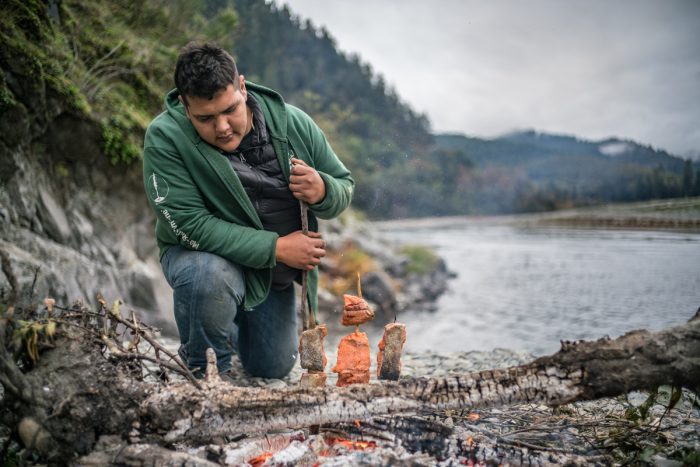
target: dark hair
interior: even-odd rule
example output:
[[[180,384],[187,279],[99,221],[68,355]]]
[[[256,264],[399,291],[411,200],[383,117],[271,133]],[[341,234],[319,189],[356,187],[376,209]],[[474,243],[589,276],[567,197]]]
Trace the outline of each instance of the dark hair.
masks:
[[[203,98],[212,99],[215,93],[227,87],[231,84],[238,86],[238,71],[233,57],[223,49],[211,43],[199,44],[192,41],[181,50],[176,66],[174,75],[175,85],[187,105],[187,96],[191,96]]]

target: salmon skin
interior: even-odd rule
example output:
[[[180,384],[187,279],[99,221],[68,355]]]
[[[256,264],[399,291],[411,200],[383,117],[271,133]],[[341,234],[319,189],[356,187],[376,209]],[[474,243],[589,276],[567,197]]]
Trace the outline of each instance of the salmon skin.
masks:
[[[299,344],[300,366],[306,370],[313,371],[323,372],[327,362],[324,350],[323,340],[327,335],[327,327],[324,325],[319,325],[302,333]]]
[[[343,337],[339,344],[336,364],[331,370],[338,374],[337,386],[341,387],[353,384],[365,384],[369,382],[370,376],[370,351],[369,342],[366,334],[358,331]]]
[[[406,325],[399,323],[390,323],[385,326],[383,336],[379,344],[379,352],[377,356],[377,375],[380,380],[398,380],[400,376],[401,366],[401,356],[403,345],[406,340]]]
[[[363,298],[357,296],[344,294],[344,308],[341,323],[346,326],[357,325],[367,322],[373,319],[375,315],[373,311],[368,304]]]

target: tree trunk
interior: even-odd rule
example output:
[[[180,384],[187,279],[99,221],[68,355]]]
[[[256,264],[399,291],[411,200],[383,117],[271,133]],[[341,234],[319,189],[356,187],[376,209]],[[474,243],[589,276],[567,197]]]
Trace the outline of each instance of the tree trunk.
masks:
[[[24,374],[13,368],[4,345],[0,346],[1,379],[5,392],[0,408],[11,413],[15,425],[23,419],[25,428],[24,441],[48,458],[88,452],[97,436],[107,434],[135,437],[144,442],[163,445],[179,442],[191,445],[205,444],[243,434],[262,433],[272,430],[363,419],[378,415],[416,412],[422,409],[450,409],[534,402],[555,406],[571,402],[623,394],[633,390],[652,389],[663,384],[684,386],[697,392],[700,387],[700,312],[686,324],[659,332],[633,331],[615,340],[603,339],[593,342],[563,343],[561,351],[522,366],[433,379],[407,379],[397,382],[345,387],[265,389],[235,387],[222,381],[206,382],[199,390],[189,382],[162,385],[132,379],[122,366],[115,366],[98,352],[100,341],[71,330],[56,340],[54,349],[43,352],[36,368]]]

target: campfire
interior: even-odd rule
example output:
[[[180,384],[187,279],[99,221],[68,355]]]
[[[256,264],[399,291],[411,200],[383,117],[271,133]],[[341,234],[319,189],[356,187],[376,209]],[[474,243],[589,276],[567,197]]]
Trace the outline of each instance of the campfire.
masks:
[[[471,453],[475,452],[475,443],[471,440],[460,443],[455,439],[452,447],[448,446],[447,439],[442,437],[446,428],[439,423],[411,417],[396,417],[392,419],[379,418],[359,427],[355,424],[338,424],[324,429],[318,435],[309,435],[299,432],[288,434],[285,445],[282,434],[273,440],[255,439],[241,443],[234,449],[226,450],[226,464],[261,466],[291,466],[354,465],[360,463],[370,465],[383,465],[393,463],[426,463],[431,465],[449,458],[457,461],[463,465],[482,465]],[[269,449],[272,445],[279,447],[275,450]],[[434,436],[439,432],[441,436]]]
[[[465,422],[464,426],[445,424],[434,414],[385,417],[377,417],[362,423],[340,423],[322,427],[321,433],[314,435],[299,431],[285,435],[247,440],[225,449],[225,463],[229,465],[274,466],[373,465],[460,465],[475,466],[498,465],[550,465],[554,464],[589,465],[591,458],[581,457],[571,452],[567,453],[554,451],[547,452],[530,449],[525,442],[522,446],[505,443],[486,434],[486,427],[480,431],[479,425],[490,426],[478,412],[461,413]]]

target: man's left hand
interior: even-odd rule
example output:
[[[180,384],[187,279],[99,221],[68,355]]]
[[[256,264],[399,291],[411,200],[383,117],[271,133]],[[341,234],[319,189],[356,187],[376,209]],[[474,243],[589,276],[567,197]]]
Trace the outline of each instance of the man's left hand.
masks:
[[[294,197],[303,201],[311,205],[321,202],[325,196],[325,183],[317,171],[313,168],[309,166],[303,161],[296,158],[291,159],[292,166],[289,187]]]

